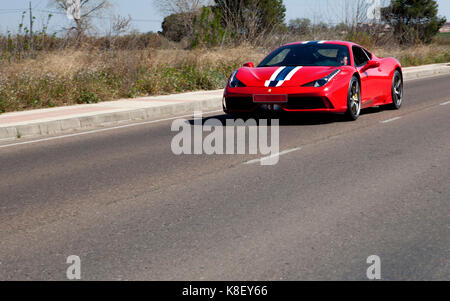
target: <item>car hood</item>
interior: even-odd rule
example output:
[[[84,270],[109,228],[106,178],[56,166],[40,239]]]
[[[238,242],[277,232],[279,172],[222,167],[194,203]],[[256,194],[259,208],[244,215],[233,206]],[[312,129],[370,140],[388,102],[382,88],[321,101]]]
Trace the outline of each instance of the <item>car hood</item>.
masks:
[[[320,66],[308,67],[260,67],[254,68],[244,67],[239,69],[236,78],[249,87],[291,87],[300,86],[325,77],[338,68],[339,67]]]

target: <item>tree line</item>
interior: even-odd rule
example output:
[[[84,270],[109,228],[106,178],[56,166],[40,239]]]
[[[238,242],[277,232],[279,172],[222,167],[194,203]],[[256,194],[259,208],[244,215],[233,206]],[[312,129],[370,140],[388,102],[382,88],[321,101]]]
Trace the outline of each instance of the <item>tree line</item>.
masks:
[[[364,32],[372,36],[384,35],[389,30],[398,44],[405,45],[420,43],[430,43],[439,30],[446,22],[445,18],[438,16],[438,3],[434,0],[394,0],[381,9],[381,20],[375,23],[363,18],[369,8],[366,0],[351,3],[358,6],[355,10],[355,15],[352,20],[347,20],[336,25],[332,25],[322,22],[315,25],[309,18],[301,18],[290,20],[286,25],[286,8],[282,0],[216,0],[212,1],[188,0],[168,0],[169,6],[179,9],[165,12],[171,12],[164,20],[162,26],[162,35],[171,40],[178,42],[184,40],[189,42],[192,47],[204,46],[211,47],[232,43],[239,44],[247,42],[251,44],[274,35],[287,34],[293,34],[307,36],[314,36],[318,32],[332,31],[348,34],[344,37],[351,38]],[[182,3],[191,3],[195,1],[195,5],[176,5]]]
[[[115,16],[112,21],[110,34],[99,36],[94,34],[94,18],[104,18],[112,4],[109,0],[80,0],[78,9],[74,9],[75,0],[50,0],[53,10],[42,30],[32,30],[34,19],[30,18],[30,29],[24,23],[24,14],[18,32],[15,36],[9,32],[7,36],[0,36],[1,59],[12,53],[17,53],[21,56],[33,51],[59,49],[69,47],[80,47],[87,44],[103,49],[119,48],[126,49],[157,47],[174,42],[187,48],[231,46],[246,44],[271,47],[290,40],[301,39],[342,39],[355,41],[368,46],[386,44],[390,42],[406,46],[421,43],[426,44],[432,42],[439,29],[445,24],[446,19],[438,15],[438,3],[434,0],[385,0],[385,5],[381,10],[381,20],[372,24],[367,18],[368,0],[343,0],[335,3],[344,3],[348,6],[346,16],[339,16],[344,21],[338,24],[312,22],[309,18],[299,18],[286,22],[286,8],[282,0],[151,0],[166,16],[162,24],[162,31],[158,34],[149,33],[143,34],[131,31],[131,17]],[[47,34],[48,24],[54,13],[67,14],[72,15],[72,24],[63,30],[67,34],[51,35]]]

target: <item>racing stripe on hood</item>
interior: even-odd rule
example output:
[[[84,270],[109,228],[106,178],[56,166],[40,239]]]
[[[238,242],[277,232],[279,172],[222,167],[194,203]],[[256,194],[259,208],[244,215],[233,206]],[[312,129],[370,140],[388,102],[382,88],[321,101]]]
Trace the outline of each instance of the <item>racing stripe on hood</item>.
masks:
[[[280,87],[284,82],[289,80],[294,76],[296,72],[302,68],[303,67],[297,67],[291,66],[289,67],[281,67],[284,69],[279,69],[274,73],[269,81],[266,81],[265,86],[268,87]]]
[[[300,66],[299,67],[295,67],[287,76],[285,79],[285,81],[287,81],[291,79],[297,72],[298,71],[304,67]]]
[[[291,73],[291,71],[295,69],[295,67],[289,66],[291,67],[287,67],[280,72],[276,78],[275,81],[280,81],[285,80],[287,76]]]
[[[265,86],[268,87],[269,87],[272,82],[276,80],[277,76],[287,67],[279,67],[272,75],[270,79],[265,82]]]
[[[282,83],[286,77],[295,67],[286,67],[276,76],[275,80],[273,80],[269,83],[269,87],[276,87],[281,83],[282,85]]]
[[[285,79],[295,67],[283,67],[283,69],[282,70],[278,72],[278,73],[274,80],[273,77],[274,77],[273,75],[268,85],[268,87],[277,87],[280,82],[285,80]],[[267,86],[267,81],[266,84]]]

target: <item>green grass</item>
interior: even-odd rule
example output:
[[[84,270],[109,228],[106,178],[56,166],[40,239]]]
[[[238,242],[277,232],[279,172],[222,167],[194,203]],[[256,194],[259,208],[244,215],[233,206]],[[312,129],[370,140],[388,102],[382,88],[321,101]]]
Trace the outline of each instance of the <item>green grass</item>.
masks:
[[[406,53],[398,57],[403,67],[416,66],[424,65],[429,64],[436,64],[450,62],[450,47],[445,50],[437,52],[430,53],[426,55],[420,55],[413,53]]]

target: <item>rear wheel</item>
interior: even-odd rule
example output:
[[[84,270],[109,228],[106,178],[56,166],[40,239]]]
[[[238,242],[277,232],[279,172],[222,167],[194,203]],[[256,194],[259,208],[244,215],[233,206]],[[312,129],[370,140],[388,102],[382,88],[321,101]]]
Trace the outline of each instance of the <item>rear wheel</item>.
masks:
[[[348,118],[348,119],[353,121],[358,119],[360,115],[361,111],[361,89],[358,78],[356,77],[352,77],[349,87],[348,95],[347,108],[348,108],[346,114]]]
[[[397,109],[397,110],[401,108],[403,101],[403,81],[401,73],[397,70],[394,74],[393,78],[392,87],[392,97],[393,103],[389,106],[393,109]]]

